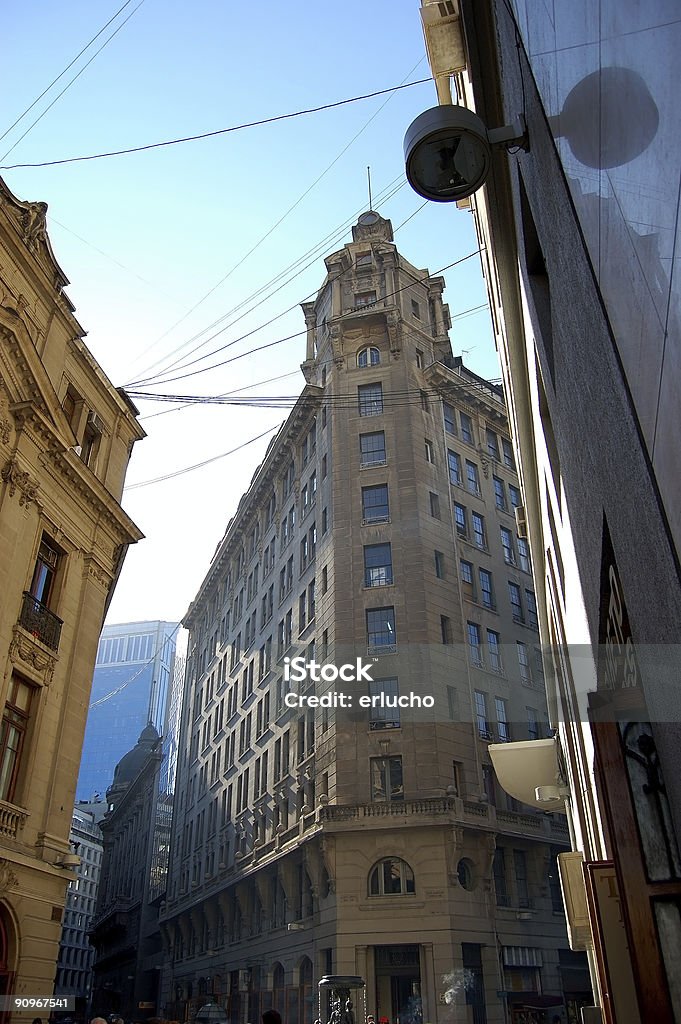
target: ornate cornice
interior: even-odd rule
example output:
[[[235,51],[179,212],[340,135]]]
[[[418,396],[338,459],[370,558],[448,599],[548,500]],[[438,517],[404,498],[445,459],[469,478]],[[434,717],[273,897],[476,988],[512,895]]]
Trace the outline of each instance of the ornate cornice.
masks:
[[[9,861],[3,858],[4,859],[0,859],[0,892],[6,892],[18,884],[18,878],[11,866]]]

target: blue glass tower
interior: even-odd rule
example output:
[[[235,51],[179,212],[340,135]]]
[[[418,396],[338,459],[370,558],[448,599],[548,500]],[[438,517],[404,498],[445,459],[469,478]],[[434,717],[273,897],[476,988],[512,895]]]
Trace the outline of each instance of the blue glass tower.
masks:
[[[150,722],[162,736],[165,730],[167,701],[174,668],[178,624],[161,621],[147,621],[104,626],[99,644],[77,789],[77,800],[91,800],[96,793],[103,797],[112,781],[115,766],[127,751],[133,748],[142,729]]]

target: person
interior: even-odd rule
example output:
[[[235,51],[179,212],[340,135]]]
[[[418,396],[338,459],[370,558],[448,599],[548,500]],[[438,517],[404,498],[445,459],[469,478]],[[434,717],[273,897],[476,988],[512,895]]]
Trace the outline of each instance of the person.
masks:
[[[107,1021],[103,1018],[98,1016],[91,1019],[90,1024],[107,1024]]]
[[[274,1009],[267,1009],[262,1014],[262,1024],[282,1024],[282,1019],[280,1013]]]

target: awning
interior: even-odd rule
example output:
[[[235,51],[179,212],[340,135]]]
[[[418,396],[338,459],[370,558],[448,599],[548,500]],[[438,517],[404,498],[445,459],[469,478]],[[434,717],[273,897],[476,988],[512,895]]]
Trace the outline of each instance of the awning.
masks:
[[[559,996],[528,992],[509,992],[508,997],[514,1009],[518,1008],[533,1009],[543,1009],[551,1007],[562,1006],[564,1002],[563,997]]]

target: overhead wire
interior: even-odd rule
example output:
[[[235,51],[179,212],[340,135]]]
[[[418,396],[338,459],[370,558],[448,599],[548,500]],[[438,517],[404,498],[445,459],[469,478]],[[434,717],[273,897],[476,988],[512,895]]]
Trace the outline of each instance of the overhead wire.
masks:
[[[186,319],[222,285],[250,257],[300,204],[329,172],[353,144],[361,136],[394,96],[392,91],[379,107],[368,119],[356,134],[351,138],[334,158],[294,202],[236,263],[231,267],[229,271],[198,300],[183,316],[166,330],[157,340],[160,340]],[[400,85],[404,84],[409,77],[423,61],[426,57],[422,57],[407,74]]]
[[[247,129],[316,113],[392,93],[421,84],[432,84],[432,77],[383,89],[337,101],[236,125],[203,133],[117,150],[52,160],[0,166],[1,170],[8,170],[54,166],[98,160],[172,146],[219,136]],[[145,0],[140,0],[139,7]]]
[[[108,44],[128,22],[146,0],[139,0],[139,3],[112,33],[92,56],[55,98],[26,130],[2,156],[0,160],[4,160],[26,136],[32,129],[49,111],[84,72]],[[24,164],[26,165],[11,165],[2,169],[13,169],[21,166],[25,167],[34,165]]]
[[[125,0],[125,2],[68,64],[15,120],[0,136],[0,142],[4,139],[52,88],[70,69],[97,39],[133,0]]]

